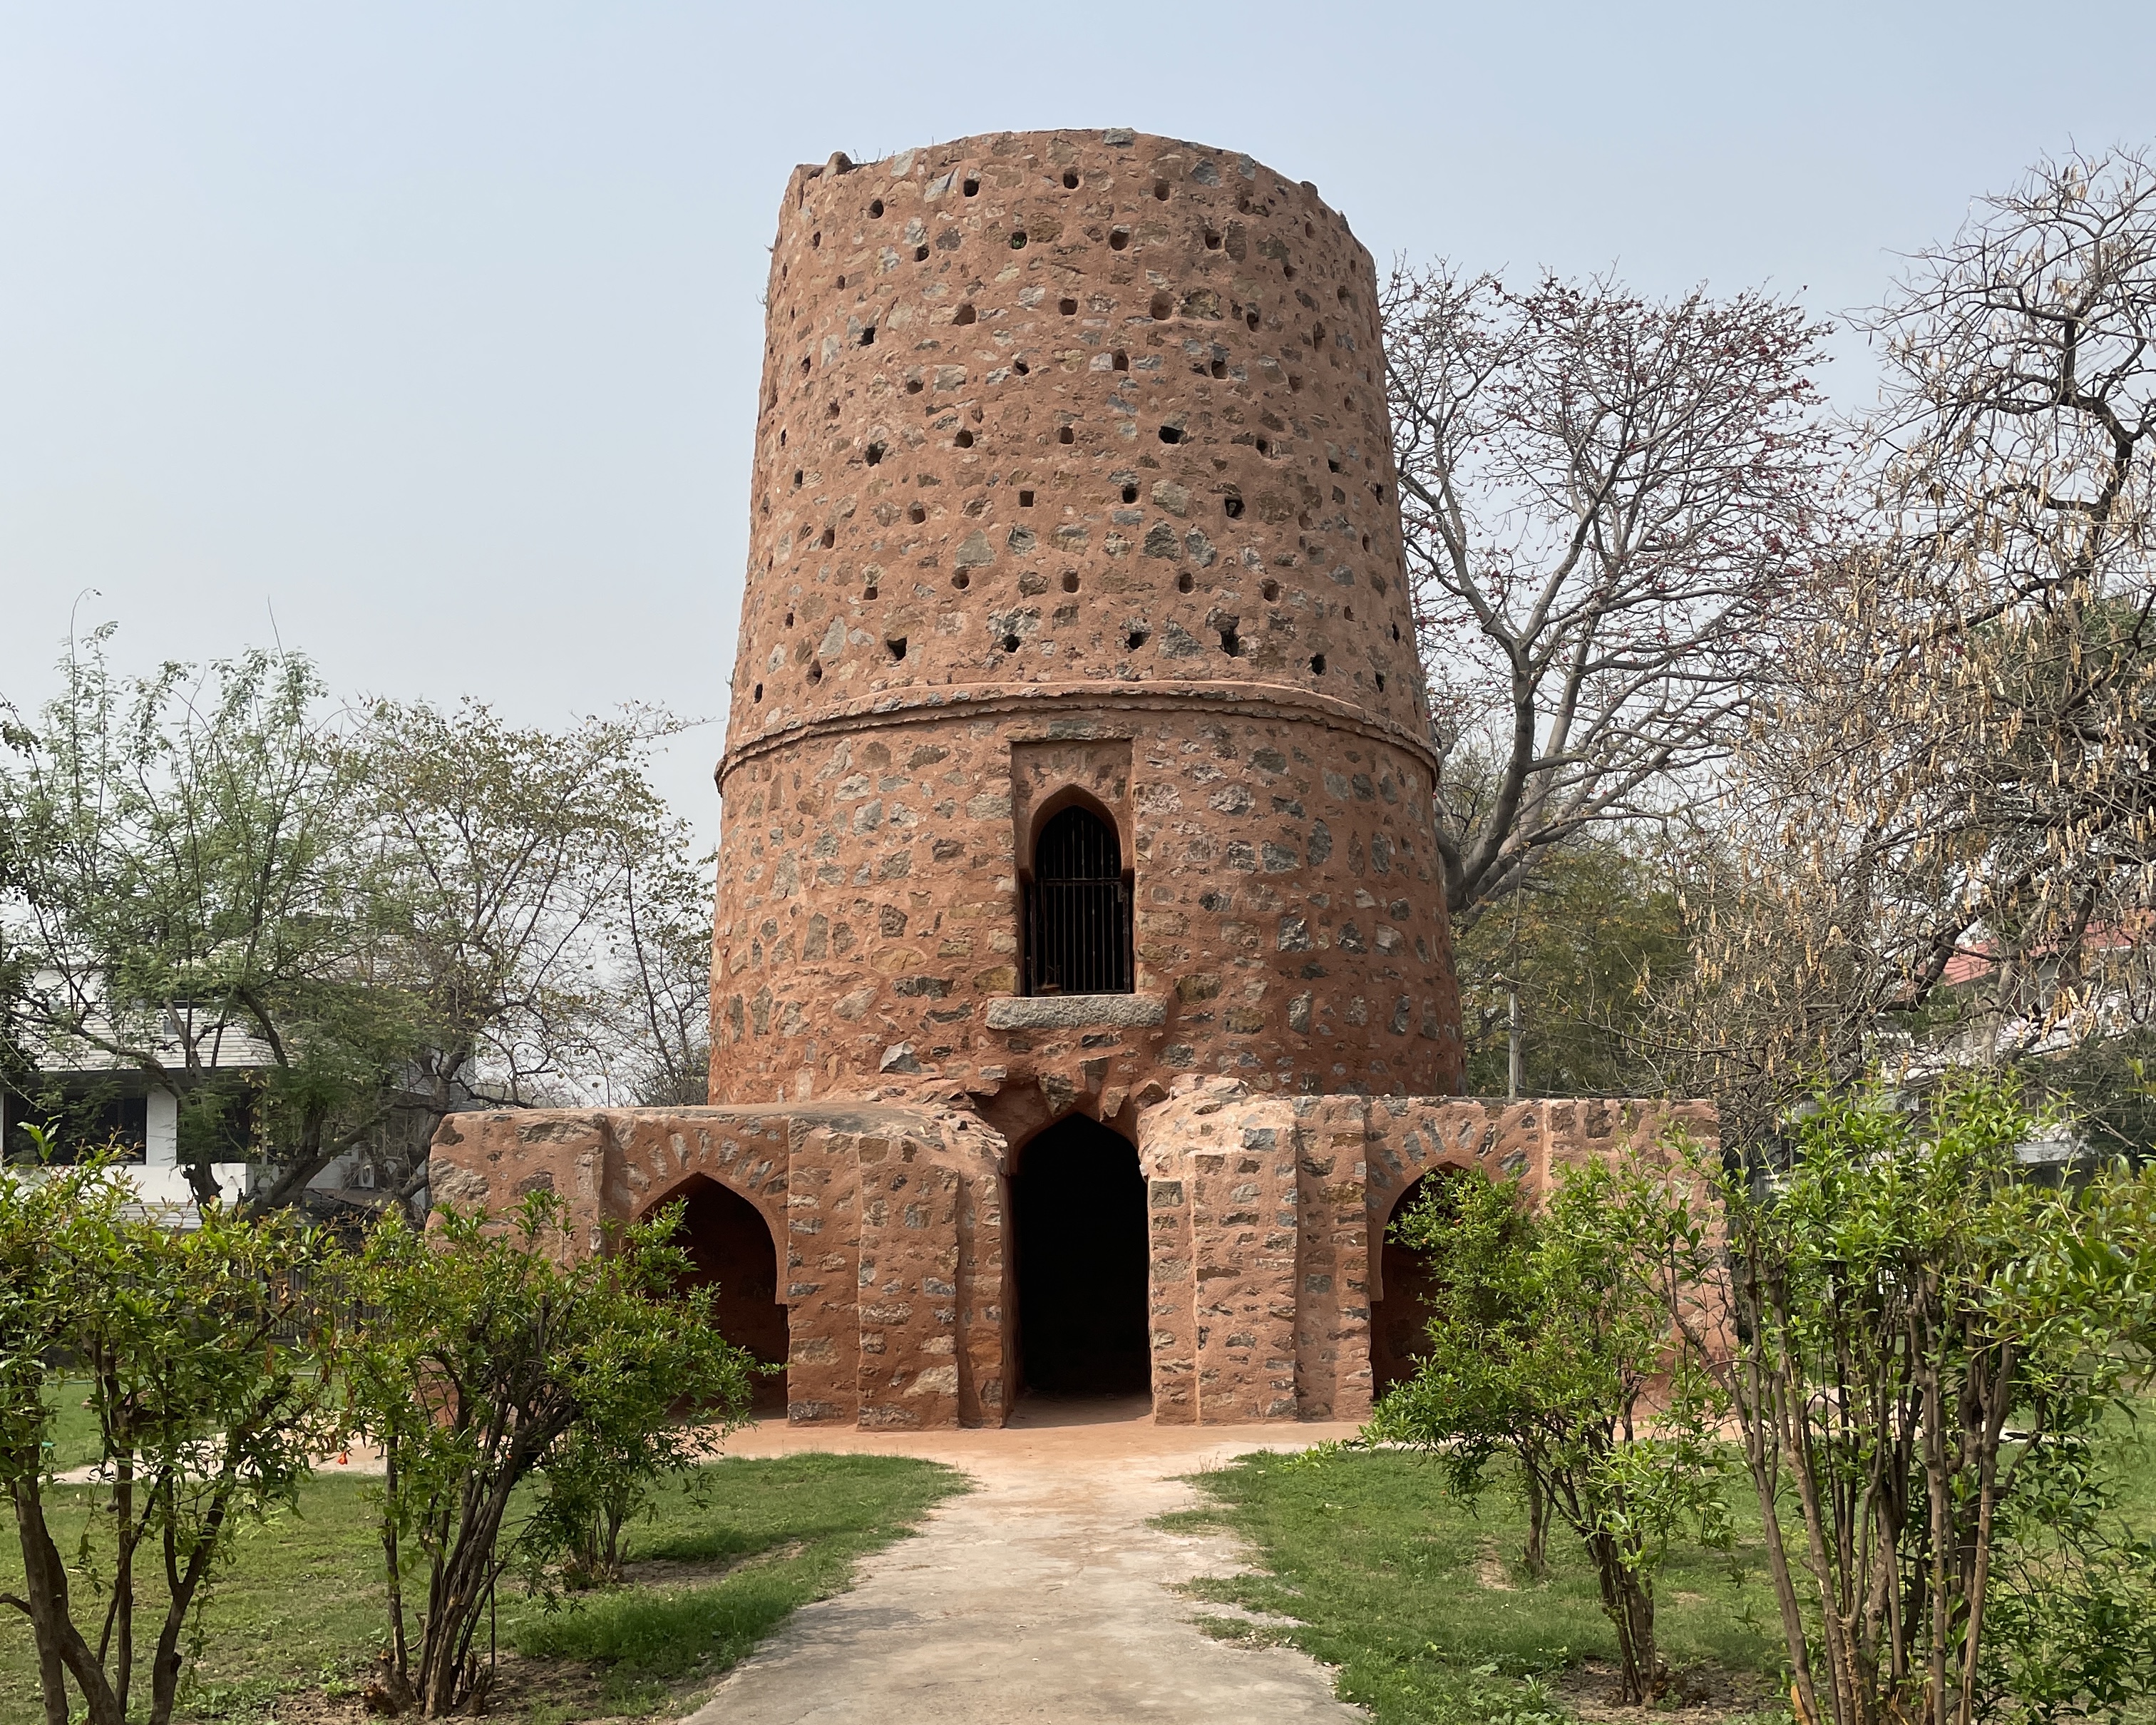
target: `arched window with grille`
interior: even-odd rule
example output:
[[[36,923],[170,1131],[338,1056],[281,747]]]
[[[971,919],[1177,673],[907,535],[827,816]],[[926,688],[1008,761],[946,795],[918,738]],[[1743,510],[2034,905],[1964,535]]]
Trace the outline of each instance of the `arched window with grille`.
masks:
[[[1121,848],[1114,826],[1085,807],[1074,805],[1055,814],[1045,824],[1035,842],[1032,870],[1025,888],[1024,990],[1029,995],[1130,993],[1133,988],[1132,926],[1130,888],[1122,877]]]

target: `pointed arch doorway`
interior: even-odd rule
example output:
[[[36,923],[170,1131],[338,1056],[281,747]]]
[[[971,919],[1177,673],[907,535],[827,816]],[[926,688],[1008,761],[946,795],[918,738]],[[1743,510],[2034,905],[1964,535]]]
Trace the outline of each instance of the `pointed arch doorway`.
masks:
[[[718,1181],[698,1173],[668,1194],[663,1204],[680,1203],[684,1213],[671,1242],[690,1256],[693,1267],[680,1281],[684,1289],[717,1284],[715,1313],[721,1335],[749,1352],[761,1364],[784,1366],[788,1351],[788,1311],[778,1301],[778,1255],[768,1222],[754,1204]],[[751,1407],[758,1415],[783,1414],[788,1402],[783,1370],[757,1378]]]
[[[1151,1394],[1146,1188],[1134,1147],[1117,1132],[1076,1114],[1045,1129],[1021,1148],[1012,1181],[1020,1381],[1027,1393],[1055,1397],[1130,1397]]]

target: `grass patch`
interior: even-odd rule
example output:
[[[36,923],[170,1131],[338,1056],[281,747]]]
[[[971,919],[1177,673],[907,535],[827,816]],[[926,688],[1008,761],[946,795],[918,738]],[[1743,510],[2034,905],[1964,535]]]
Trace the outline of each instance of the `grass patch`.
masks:
[[[1193,1584],[1196,1596],[1292,1620],[1287,1625],[1246,1628],[1227,1618],[1207,1625],[1224,1638],[1287,1641],[1338,1670],[1339,1694],[1370,1709],[1381,1725],[1560,1716],[1552,1684],[1584,1660],[1615,1660],[1615,1635],[1601,1609],[1594,1571],[1573,1539],[1552,1531],[1549,1578],[1537,1584],[1520,1566],[1526,1518],[1506,1493],[1493,1490],[1472,1506],[1450,1494],[1434,1464],[1407,1453],[1382,1451],[1301,1457],[1256,1454],[1197,1480],[1215,1503],[1168,1522],[1227,1526],[1253,1545],[1265,1573]],[[1783,1658],[1763,1580],[1763,1554],[1756,1534],[1728,1554],[1680,1551],[1664,1571],[1657,1592],[1657,1632],[1668,1664],[1773,1677]]]
[[[1472,1506],[1449,1493],[1435,1464],[1404,1451],[1342,1452],[1305,1455],[1251,1455],[1195,1480],[1211,1503],[1163,1521],[1168,1527],[1226,1526],[1253,1547],[1261,1573],[1191,1584],[1194,1596],[1264,1615],[1270,1622],[1224,1615],[1202,1621],[1209,1634],[1248,1645],[1289,1644],[1337,1668],[1338,1693],[1370,1710],[1380,1725],[1539,1725],[1612,1696],[1615,1683],[1590,1676],[1593,1663],[1616,1661],[1615,1635],[1601,1610],[1594,1571],[1574,1536],[1558,1527],[1549,1533],[1550,1576],[1537,1584],[1521,1566],[1526,1517],[1512,1496],[1495,1487]],[[1660,1575],[1656,1620],[1662,1656],[1679,1676],[1671,1701],[1706,1702],[1713,1712],[1787,1718],[1785,1661],[1751,1486],[1738,1467],[1727,1485],[1738,1541],[1728,1554],[1679,1548]],[[2147,1403],[2111,1437],[2124,1518],[2138,1530],[2156,1529],[2156,1403]],[[2138,1722],[2156,1717],[2145,1706],[2129,1713]]]
[[[639,1528],[630,1559],[734,1565],[713,1580],[641,1584],[588,1595],[574,1606],[550,1614],[526,1612],[515,1630],[514,1644],[526,1656],[605,1661],[629,1676],[660,1679],[724,1671],[800,1604],[837,1593],[847,1584],[855,1560],[906,1534],[932,1503],[963,1486],[963,1476],[944,1466],[895,1457],[809,1453],[769,1460],[726,1461],[709,1468],[716,1488],[702,1505],[677,1490],[661,1502],[657,1519]]]
[[[798,1605],[844,1589],[856,1559],[906,1534],[936,1501],[966,1487],[963,1475],[936,1464],[897,1457],[805,1454],[778,1459],[724,1459],[700,1470],[707,1488],[700,1495],[670,1488],[628,1538],[631,1563],[657,1563],[660,1579],[578,1596],[557,1609],[506,1589],[498,1617],[501,1644],[523,1671],[489,1711],[539,1725],[648,1713],[682,1701],[737,1662]],[[307,1718],[361,1717],[357,1691],[386,1641],[386,1596],[377,1535],[362,1480],[319,1476],[305,1487],[296,1510],[241,1532],[236,1558],[211,1604],[203,1655],[193,1663],[177,1716],[184,1721],[249,1725],[285,1714],[304,1696]],[[40,1717],[34,1658],[26,1620],[0,1613],[0,1720]],[[54,1487],[54,1501],[70,1505],[54,1528],[65,1549],[98,1495],[95,1487]],[[19,1549],[0,1542],[0,1590],[20,1584]],[[162,1607],[162,1596],[138,1602],[138,1622]]]

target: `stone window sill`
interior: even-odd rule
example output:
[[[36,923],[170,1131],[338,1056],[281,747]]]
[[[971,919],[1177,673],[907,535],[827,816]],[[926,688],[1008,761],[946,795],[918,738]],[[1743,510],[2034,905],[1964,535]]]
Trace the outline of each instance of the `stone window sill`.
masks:
[[[1165,997],[1118,993],[1115,994],[1076,994],[1034,997],[992,996],[987,1003],[987,1028],[999,1030],[1059,1029],[1157,1026],[1165,1022]]]

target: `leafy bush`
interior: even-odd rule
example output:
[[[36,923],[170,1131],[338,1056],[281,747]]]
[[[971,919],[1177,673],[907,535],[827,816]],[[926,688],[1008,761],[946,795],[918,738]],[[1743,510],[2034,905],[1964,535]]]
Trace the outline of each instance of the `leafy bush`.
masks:
[[[369,1239],[355,1266],[355,1295],[380,1317],[341,1339],[335,1360],[352,1432],[381,1446],[386,1473],[379,1495],[392,1645],[380,1703],[439,1717],[482,1697],[485,1682],[473,1644],[500,1580],[513,1563],[539,1568],[566,1554],[590,1563],[593,1532],[618,1532],[644,1481],[715,1449],[720,1432],[745,1415],[754,1362],[720,1337],[709,1287],[674,1296],[688,1257],[663,1242],[668,1223],[632,1228],[595,1253],[571,1231],[564,1204],[542,1192],[504,1222],[479,1213],[438,1212],[439,1227],[423,1235],[392,1212]],[[414,1660],[403,1591],[407,1561],[424,1565],[425,1594]],[[716,1423],[665,1435],[678,1406]],[[520,1486],[545,1471],[547,1487],[511,1518]]]
[[[1724,1287],[1738,1343],[1725,1367],[1766,1532],[1768,1563],[1804,1724],[1865,1725],[1885,1718],[1967,1725],[1977,1717],[2107,1713],[2156,1687],[2156,1554],[2120,1527],[2091,1440],[2148,1380],[2156,1329],[2156,1172],[2114,1171],[2062,1190],[2020,1178],[2014,1147],[2046,1128],[2005,1077],[1964,1075],[1912,1108],[1876,1088],[1824,1099],[1794,1128],[1786,1166],[1765,1180],[1725,1179],[1731,1246]]]
[[[1676,1535],[1687,1526],[1709,1542],[1727,1540],[1713,1428],[1725,1405],[1697,1348],[1674,1318],[1680,1300],[1710,1269],[1713,1250],[1686,1173],[1630,1159],[1564,1171],[1541,1214],[1531,1214],[1518,1188],[1464,1172],[1426,1196],[1394,1224],[1402,1242],[1441,1254],[1450,1286],[1430,1314],[1418,1373],[1381,1400],[1365,1435],[1433,1450],[1461,1493],[1482,1490],[1490,1463],[1502,1454],[1515,1458],[1530,1498],[1530,1567],[1540,1567],[1543,1519],[1553,1512],[1579,1536],[1597,1569],[1604,1609],[1618,1633],[1625,1698],[1644,1702],[1661,1683],[1654,1624],[1654,1577]]]
[[[0,1180],[0,1471],[13,1501],[25,1578],[24,1594],[0,1598],[29,1620],[37,1648],[46,1725],[69,1725],[71,1684],[91,1725],[123,1725],[138,1697],[137,1656],[147,1651],[150,1725],[169,1721],[195,1626],[229,1559],[239,1527],[291,1502],[326,1433],[326,1390],[305,1340],[313,1324],[298,1288],[326,1254],[319,1237],[286,1225],[258,1226],[212,1204],[193,1231],[171,1231],[141,1216],[131,1188],[105,1159]],[[71,1558],[64,1558],[47,1515],[55,1385],[65,1368],[79,1394],[85,1380],[96,1426],[99,1481],[110,1488]],[[142,1565],[155,1563],[166,1605],[141,1648],[135,1618]]]

